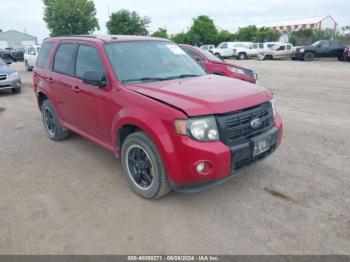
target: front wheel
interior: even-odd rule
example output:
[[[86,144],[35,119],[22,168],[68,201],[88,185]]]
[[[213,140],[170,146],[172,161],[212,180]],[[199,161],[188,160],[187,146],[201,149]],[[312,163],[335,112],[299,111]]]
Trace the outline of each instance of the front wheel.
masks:
[[[138,195],[147,199],[156,199],[161,197],[170,192],[170,189],[165,168],[158,151],[156,147],[149,137],[143,132],[135,132],[127,137],[122,146],[122,151],[121,155],[124,175],[125,174],[132,190]]]
[[[56,116],[55,111],[53,106],[49,100],[45,100],[42,105],[41,109],[42,113],[43,121],[44,126],[49,138],[55,141],[59,141],[64,139],[68,137],[69,133],[69,131],[62,128],[61,124],[60,124],[58,119]]]

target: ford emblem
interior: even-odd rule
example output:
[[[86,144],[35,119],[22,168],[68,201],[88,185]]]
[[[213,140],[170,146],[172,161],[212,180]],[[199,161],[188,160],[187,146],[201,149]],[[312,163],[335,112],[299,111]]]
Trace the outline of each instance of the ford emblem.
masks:
[[[260,128],[261,127],[263,123],[261,119],[257,118],[254,118],[250,123],[251,128],[256,129]]]

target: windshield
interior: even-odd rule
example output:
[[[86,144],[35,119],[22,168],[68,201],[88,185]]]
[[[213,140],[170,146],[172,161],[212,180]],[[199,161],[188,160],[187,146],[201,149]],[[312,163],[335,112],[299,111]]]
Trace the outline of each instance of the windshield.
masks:
[[[195,47],[193,48],[197,49],[195,50],[201,53],[209,60],[217,62],[222,62],[223,60],[219,58],[210,52],[206,50]]]
[[[0,66],[6,65],[6,64],[0,57]]]
[[[318,41],[314,43],[313,42],[312,46],[317,46],[318,45],[323,41]]]
[[[110,43],[105,45],[106,52],[117,78],[122,82],[136,82],[157,81],[194,76],[200,76],[205,74],[204,70],[189,56],[178,46],[172,42],[160,41],[125,41],[127,42]]]

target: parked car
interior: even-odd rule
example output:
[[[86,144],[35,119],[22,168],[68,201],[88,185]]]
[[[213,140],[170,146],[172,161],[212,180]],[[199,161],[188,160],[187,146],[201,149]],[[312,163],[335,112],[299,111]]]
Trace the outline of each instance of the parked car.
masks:
[[[258,55],[258,59],[261,60],[283,59],[290,58],[288,59],[292,58],[294,49],[292,44],[288,43],[278,43],[280,44],[276,44],[270,48],[265,50],[259,51]]]
[[[227,57],[232,57],[233,55],[233,50],[238,47],[243,47],[248,45],[252,43],[250,42],[222,42],[214,49],[212,51],[216,56],[224,58]]]
[[[91,140],[121,158],[123,170],[132,190],[142,197],[149,199],[160,198],[172,189],[183,192],[198,191],[221,183],[235,176],[238,172],[256,162],[265,158],[275,151],[281,142],[282,132],[282,122],[275,108],[272,93],[259,86],[232,78],[215,75],[207,75],[203,69],[175,43],[165,39],[136,36],[109,36],[58,37],[46,39],[43,44],[33,74],[33,83],[38,105],[42,113],[44,126],[50,139],[57,141],[67,138],[71,130]]]
[[[8,65],[12,63],[9,59],[6,63],[1,57],[0,60],[0,90],[10,90],[14,93],[20,93],[21,89],[21,80],[19,75],[13,68]]]
[[[17,61],[24,61],[24,48],[17,48],[19,49],[15,49],[11,51],[10,56],[11,59],[16,62]]]
[[[253,71],[224,61],[213,54],[207,51],[194,46],[186,45],[180,45],[181,48],[197,62],[204,68],[207,73],[221,75],[239,79],[253,83],[256,83],[257,79],[257,74]]]
[[[304,61],[313,61],[315,57],[335,57],[342,61],[343,57],[343,53],[345,48],[344,44],[340,41],[334,40],[322,40],[314,43],[310,46],[296,48],[292,59],[296,59]]]
[[[2,49],[0,49],[0,58],[3,59],[7,64],[7,61],[10,61],[10,55],[9,51]]]
[[[31,71],[33,68],[36,62],[40,48],[39,44],[34,46],[29,46],[25,48],[24,55],[24,60],[25,66],[27,71]]]
[[[346,46],[344,50],[343,55],[345,61],[350,61],[350,45],[349,45],[347,46]]]
[[[253,43],[249,44],[236,47],[233,50],[233,55],[236,59],[241,60],[249,58],[257,57],[259,52],[259,51],[264,50],[264,44],[262,43]]]
[[[210,52],[214,52],[212,51],[216,48],[215,47],[214,45],[202,45],[200,48]]]

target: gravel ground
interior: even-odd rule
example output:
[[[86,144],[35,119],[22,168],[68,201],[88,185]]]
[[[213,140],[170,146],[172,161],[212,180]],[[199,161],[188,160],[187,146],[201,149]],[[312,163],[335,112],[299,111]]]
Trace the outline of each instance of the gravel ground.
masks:
[[[77,135],[59,143],[51,141],[47,138],[41,123],[41,116],[36,106],[31,83],[31,73],[25,72],[22,62],[12,65],[20,72],[23,83],[23,92],[18,95],[0,91],[0,254],[201,254],[350,254],[350,86],[349,82],[350,64],[334,61],[317,61],[310,63],[291,61],[249,61],[231,61],[255,69],[260,75],[260,84],[274,91],[279,111],[284,121],[284,142],[277,152],[265,161],[246,170],[238,177],[221,186],[195,194],[173,193],[157,201],[145,201],[131,192],[122,174],[120,161],[101,148]]]

